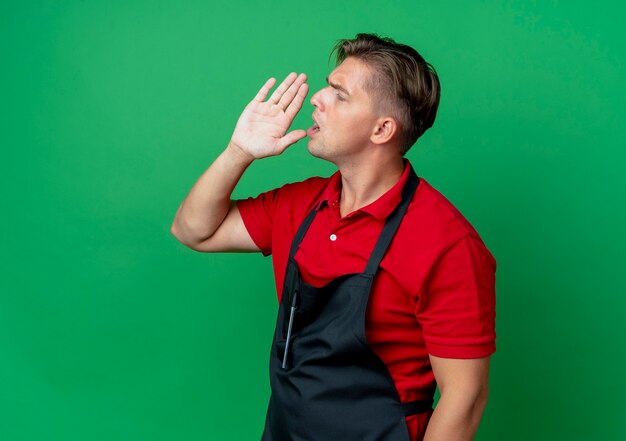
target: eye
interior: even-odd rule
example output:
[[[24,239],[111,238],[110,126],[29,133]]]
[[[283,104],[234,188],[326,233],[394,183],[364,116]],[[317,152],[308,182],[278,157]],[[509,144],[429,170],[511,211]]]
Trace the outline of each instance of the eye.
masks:
[[[345,97],[344,99],[337,90],[335,94],[337,98],[340,101],[345,101]]]

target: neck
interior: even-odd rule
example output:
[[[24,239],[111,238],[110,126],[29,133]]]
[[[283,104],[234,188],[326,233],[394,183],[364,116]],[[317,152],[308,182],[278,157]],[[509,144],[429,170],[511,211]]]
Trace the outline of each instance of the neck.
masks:
[[[404,162],[402,156],[392,156],[394,157],[379,158],[375,161],[365,161],[361,163],[356,161],[349,164],[342,165],[339,169],[342,177],[342,186],[340,199],[339,203],[340,213],[342,217],[373,202],[389,190],[399,181],[404,169]]]

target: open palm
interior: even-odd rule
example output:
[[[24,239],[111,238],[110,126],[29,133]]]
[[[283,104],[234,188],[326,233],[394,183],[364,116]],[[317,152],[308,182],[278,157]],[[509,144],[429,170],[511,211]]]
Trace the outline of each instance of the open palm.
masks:
[[[276,81],[273,77],[267,80],[255,97],[245,108],[239,118],[230,142],[246,153],[257,159],[281,154],[286,148],[306,136],[306,130],[294,130],[289,133],[287,131],[301,108],[308,91],[305,74],[296,75],[293,71],[284,80],[266,102],[265,99]]]

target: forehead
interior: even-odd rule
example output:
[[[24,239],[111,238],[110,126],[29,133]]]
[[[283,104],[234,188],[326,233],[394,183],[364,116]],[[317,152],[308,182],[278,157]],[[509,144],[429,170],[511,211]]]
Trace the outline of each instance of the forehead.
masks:
[[[332,71],[328,78],[330,82],[336,83],[347,89],[351,95],[360,95],[365,94],[364,85],[370,74],[369,68],[364,62],[352,57],[348,57],[338,66]]]

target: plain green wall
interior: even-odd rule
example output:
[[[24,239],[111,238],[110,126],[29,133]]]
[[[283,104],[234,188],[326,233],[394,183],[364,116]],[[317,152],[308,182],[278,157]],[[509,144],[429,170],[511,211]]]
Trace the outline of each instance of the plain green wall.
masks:
[[[270,259],[251,254],[200,254],[187,249],[170,234],[171,220],[188,190],[226,145],[240,112],[267,78],[302,70],[309,75],[312,96],[332,68],[326,60],[336,39],[374,31],[415,47],[437,69],[442,83],[441,105],[435,124],[408,154],[417,171],[465,213],[497,259],[497,353],[493,356],[490,399],[476,439],[482,440],[621,440],[626,436],[620,421],[624,414],[626,339],[624,133],[624,69],[623,3],[494,1],[421,2],[295,1],[233,2],[91,1],[2,2],[0,9],[2,192],[0,291],[0,440],[252,440],[260,438],[269,391],[267,361],[277,306]],[[256,162],[245,174],[233,197],[244,197],[313,175],[330,176],[334,167],[309,156],[302,141],[279,157]],[[313,107],[307,101],[293,128],[308,128]]]

